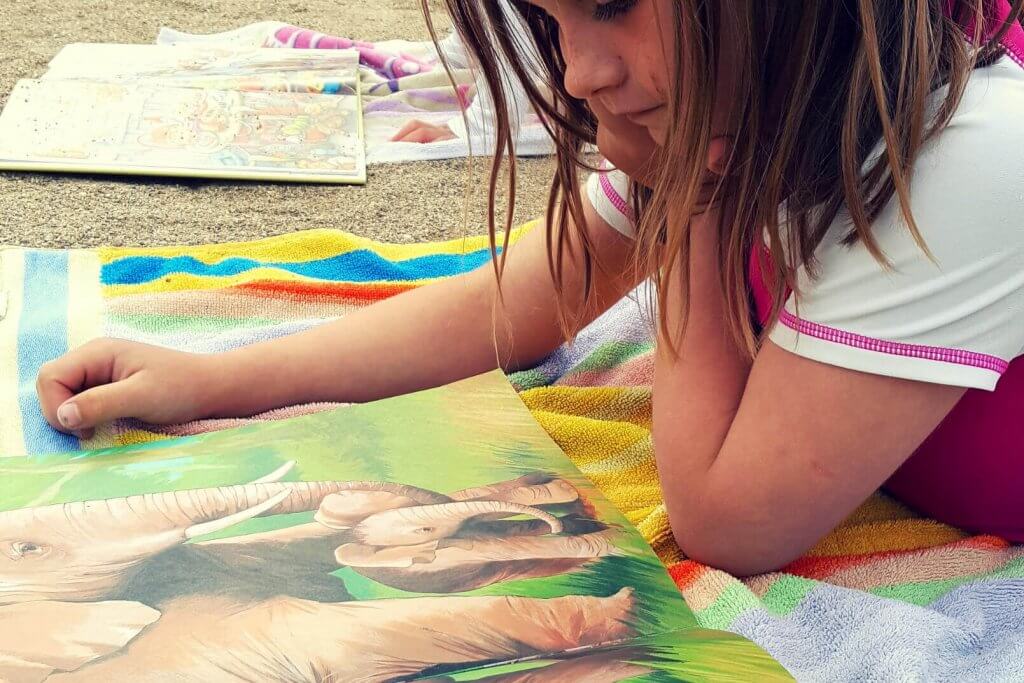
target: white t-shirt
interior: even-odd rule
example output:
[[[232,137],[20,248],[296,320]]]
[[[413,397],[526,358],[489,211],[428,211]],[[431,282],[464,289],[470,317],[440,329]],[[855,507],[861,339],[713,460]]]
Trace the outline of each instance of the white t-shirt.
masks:
[[[775,344],[794,353],[824,363],[875,374],[992,391],[1012,360],[1024,354],[1024,69],[1009,56],[972,74],[963,99],[948,127],[924,147],[916,163],[911,183],[911,208],[922,237],[935,258],[934,262],[919,248],[901,218],[898,202],[894,198],[873,224],[873,235],[895,269],[886,272],[860,242],[848,247],[840,244],[851,224],[840,214],[816,251],[820,272],[813,282],[804,268],[798,270],[799,308],[792,295],[769,337]],[[628,178],[615,170],[593,174],[587,181],[587,195],[597,212],[614,228],[631,237],[635,233],[627,198]]]

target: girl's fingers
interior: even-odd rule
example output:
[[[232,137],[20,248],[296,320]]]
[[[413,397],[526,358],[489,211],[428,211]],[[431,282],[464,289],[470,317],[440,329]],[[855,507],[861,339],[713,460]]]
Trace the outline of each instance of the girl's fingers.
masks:
[[[421,129],[426,124],[419,120],[412,120],[403,125],[395,135],[390,139],[393,141],[409,141],[405,139],[412,133]]]
[[[60,425],[57,415],[57,409],[76,393],[69,389],[60,381],[43,376],[42,370],[37,379],[37,392],[44,417],[51,426],[61,431],[70,431]]]
[[[431,126],[430,127],[422,129],[414,133],[409,137],[408,141],[420,143],[430,143],[450,139],[454,137],[446,127]]]
[[[420,144],[432,142],[435,136],[434,132],[428,129],[424,128],[412,132],[406,136],[403,140],[405,142],[418,143]]]
[[[77,433],[84,438],[88,438],[96,426],[124,417],[145,417],[152,407],[148,405],[144,385],[134,377],[121,381],[94,387],[78,394],[61,405],[57,410],[58,428],[64,431]]]
[[[439,126],[416,120],[408,123],[404,126],[393,136],[391,140],[396,142],[425,143],[429,143],[442,140],[453,139],[456,135],[446,126]]]
[[[57,410],[70,398],[88,387],[110,382],[114,356],[113,342],[109,340],[87,344],[62,357],[43,365],[37,375],[36,388],[43,414],[50,425],[62,431],[73,431],[60,423]]]

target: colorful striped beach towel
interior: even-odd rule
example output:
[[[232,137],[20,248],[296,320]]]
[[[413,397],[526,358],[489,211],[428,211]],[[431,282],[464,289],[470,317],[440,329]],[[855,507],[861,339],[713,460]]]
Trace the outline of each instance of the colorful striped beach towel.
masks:
[[[1024,669],[1024,549],[990,536],[971,536],[916,515],[878,494],[810,553],[782,571],[743,581],[683,558],[671,539],[651,449],[650,410],[652,343],[642,290],[623,300],[540,366],[510,377],[533,414],[580,467],[619,506],[656,549],[703,626],[739,632],[763,646],[801,680],[1023,680]],[[483,237],[420,245],[383,245],[334,230],[315,230],[248,243],[173,248],[52,251],[10,249],[0,252],[0,451],[8,456],[125,444],[233,426],[240,421],[213,421],[160,429],[129,423],[113,425],[86,444],[53,432],[41,418],[34,392],[34,374],[41,363],[90,338],[105,334],[198,351],[215,351],[294,332],[420,285],[480,266],[489,258]],[[325,407],[305,405],[256,418],[277,419]]]

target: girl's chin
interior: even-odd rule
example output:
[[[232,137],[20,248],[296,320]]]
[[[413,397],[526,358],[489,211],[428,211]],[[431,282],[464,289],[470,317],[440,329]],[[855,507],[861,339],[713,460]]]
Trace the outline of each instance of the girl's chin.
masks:
[[[652,125],[647,127],[648,135],[655,144],[660,147],[664,146],[665,141],[667,137],[667,128],[662,125]]]

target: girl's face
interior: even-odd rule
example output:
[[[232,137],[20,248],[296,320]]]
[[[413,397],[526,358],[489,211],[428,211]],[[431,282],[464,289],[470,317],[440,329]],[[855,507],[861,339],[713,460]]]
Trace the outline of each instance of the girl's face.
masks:
[[[668,100],[671,92],[669,79],[676,49],[675,39],[669,27],[673,26],[672,0],[529,0],[550,15],[558,23],[562,52],[566,62],[565,87],[572,96],[586,100],[598,120],[598,145],[604,155],[613,161],[627,152],[627,147],[642,148],[649,148],[664,141],[667,129]]]

